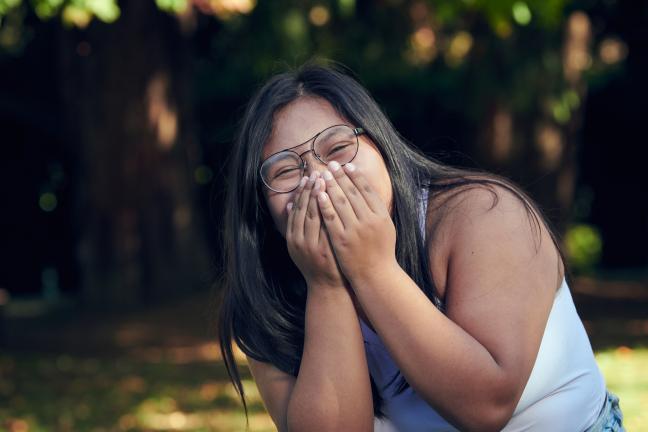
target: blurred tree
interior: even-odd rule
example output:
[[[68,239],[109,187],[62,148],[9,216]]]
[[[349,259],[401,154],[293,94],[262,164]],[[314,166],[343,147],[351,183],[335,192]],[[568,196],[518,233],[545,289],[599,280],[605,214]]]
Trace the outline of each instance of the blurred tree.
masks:
[[[445,119],[452,118],[459,131],[460,146],[481,167],[505,174],[519,182],[537,199],[559,231],[564,231],[571,218],[578,170],[579,131],[589,81],[602,79],[623,64],[628,49],[621,39],[607,33],[604,23],[592,23],[587,8],[612,8],[614,3],[571,0],[530,1],[512,0],[386,0],[377,2],[357,0],[301,2],[260,2],[249,16],[238,16],[204,26],[202,37],[211,39],[201,56],[198,86],[202,89],[201,100],[213,102],[250,88],[268,74],[284,68],[279,59],[293,66],[315,55],[336,59],[351,67],[383,104],[394,121],[418,145],[432,152],[430,135],[446,128]],[[216,73],[221,79],[216,82],[212,78]]]
[[[191,17],[184,19],[161,12],[152,1],[127,2],[119,7],[112,1],[33,1],[28,5],[15,2],[0,30],[0,34],[14,33],[29,38],[29,29],[19,20],[12,20],[12,16],[26,17],[31,6],[40,18],[47,19],[59,13],[65,26],[58,30],[57,61],[52,71],[58,78],[64,109],[64,134],[78,163],[73,223],[77,230],[81,297],[88,306],[104,308],[123,307],[171,298],[210,285],[208,257],[201,210],[197,208],[194,172],[201,164],[200,148],[197,143],[192,100]],[[13,55],[19,55],[21,42],[5,47]],[[111,24],[91,23],[92,16]]]
[[[201,212],[197,211],[193,172],[200,165],[200,149],[196,141],[192,106],[190,24],[160,12],[151,1],[124,2],[120,9],[120,19],[111,26],[91,26],[85,32],[61,31],[60,56],[60,76],[68,114],[67,131],[78,145],[80,168],[78,185],[80,242],[78,254],[81,265],[81,282],[84,301],[94,306],[112,306],[131,305],[166,299],[206,286],[209,281],[207,251]]]
[[[462,148],[482,167],[508,175],[527,188],[562,232],[570,220],[577,172],[578,134],[589,81],[600,80],[621,65],[628,51],[623,41],[592,20],[586,11],[594,5],[589,0],[337,0],[257,2],[253,0],[154,0],[130,2],[111,0],[0,0],[0,50],[17,56],[30,36],[23,19],[30,12],[45,20],[57,17],[63,23],[60,41],[60,73],[66,105],[68,133],[78,141],[80,172],[78,219],[81,232],[80,254],[84,299],[93,304],[132,304],[197,287],[206,267],[204,229],[195,206],[193,177],[205,179],[200,165],[209,144],[217,144],[217,155],[225,154],[239,106],[268,74],[298,64],[315,55],[338,60],[355,70],[407,137],[427,151],[433,151],[431,137],[452,117]],[[192,106],[206,117],[197,131]],[[201,134],[202,148],[197,144],[196,133]]]

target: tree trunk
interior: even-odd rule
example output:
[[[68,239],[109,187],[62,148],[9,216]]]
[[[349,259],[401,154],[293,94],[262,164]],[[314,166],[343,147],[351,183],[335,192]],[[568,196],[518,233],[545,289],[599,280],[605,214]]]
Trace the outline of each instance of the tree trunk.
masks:
[[[121,2],[121,17],[113,24],[108,25],[95,21],[85,30],[61,30],[61,87],[66,105],[68,134],[78,165],[76,220],[82,301],[89,307],[118,308],[169,299],[208,285],[208,255],[201,215],[197,206],[193,171],[200,161],[192,110],[192,92],[191,47],[178,18],[161,13],[152,1]]]

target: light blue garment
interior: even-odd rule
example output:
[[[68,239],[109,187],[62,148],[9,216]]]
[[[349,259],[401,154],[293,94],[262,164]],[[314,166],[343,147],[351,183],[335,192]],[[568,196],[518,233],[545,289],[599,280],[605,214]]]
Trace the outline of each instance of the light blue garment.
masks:
[[[605,403],[596,421],[586,432],[625,432],[625,428],[623,426],[623,415],[619,405],[619,398],[613,393],[607,391],[607,395]]]
[[[603,412],[608,401],[604,379],[596,363],[588,337],[575,308],[567,282],[564,278],[556,293],[533,369],[511,419],[502,431],[508,432],[529,431],[582,432],[598,422]],[[369,370],[384,400],[383,410],[389,420],[385,422],[376,421],[375,430],[404,432],[453,431],[457,430],[444,419],[410,387],[395,397],[393,393],[400,380],[392,380],[398,368],[379,336],[360,318],[361,329],[365,342],[365,349]],[[426,198],[421,208],[421,229],[424,229],[424,219]],[[436,337],[432,328],[430,338]]]

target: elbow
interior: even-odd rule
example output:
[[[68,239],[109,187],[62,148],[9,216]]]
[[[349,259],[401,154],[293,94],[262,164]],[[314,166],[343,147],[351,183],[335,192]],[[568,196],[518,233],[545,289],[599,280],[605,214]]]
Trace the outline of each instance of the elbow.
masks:
[[[320,404],[309,404],[306,406],[290,406],[287,413],[286,424],[286,430],[289,432],[335,432],[345,430],[363,432],[373,432],[373,413],[369,411],[368,415],[342,415],[334,409],[328,409]]]
[[[491,405],[487,408],[473,412],[472,415],[463,418],[455,423],[455,426],[462,431],[479,432],[492,432],[501,431],[511,419],[513,411],[505,407],[495,407]]]
[[[483,403],[479,408],[470,410],[470,412],[465,412],[466,415],[461,415],[457,425],[460,430],[480,432],[489,432],[500,431],[508,424],[512,417],[519,398],[512,394],[505,395],[507,396],[493,397]]]
[[[514,409],[514,406],[508,405],[502,405],[492,406],[484,416],[480,420],[474,429],[471,430],[486,432],[495,431],[501,431],[508,423],[512,417]]]
[[[336,432],[344,430],[363,432],[369,432],[373,431],[373,421],[365,426],[359,426],[357,421],[354,421],[347,424],[346,422],[339,422],[335,419],[318,417],[314,418],[310,418],[306,415],[297,418],[293,417],[288,419],[286,431],[291,432]]]

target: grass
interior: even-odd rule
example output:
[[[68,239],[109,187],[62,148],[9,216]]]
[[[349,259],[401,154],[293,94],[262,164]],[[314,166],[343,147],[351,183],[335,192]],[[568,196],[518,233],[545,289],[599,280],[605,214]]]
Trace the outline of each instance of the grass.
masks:
[[[205,360],[181,361],[177,357],[165,357],[141,359],[123,357],[108,359],[62,355],[11,354],[4,353],[0,355],[0,420],[0,430],[14,432],[41,431],[142,431],[175,430],[224,432],[245,430],[245,418],[238,398],[229,382],[222,362]],[[606,379],[609,389],[619,396],[627,430],[634,432],[648,431],[648,356],[648,348],[617,347],[596,353],[596,359]],[[273,424],[265,412],[262,402],[247,369],[242,367],[244,388],[248,396],[250,415],[250,431],[258,432],[275,431]]]
[[[608,389],[616,394],[620,400],[620,406],[624,415],[624,424],[628,432],[648,432],[648,348],[631,348],[622,346],[615,349],[610,349],[596,353],[596,359],[599,366],[606,379]]]
[[[121,311],[114,316],[64,312],[61,319],[8,321],[5,328],[7,345],[13,349],[0,348],[0,432],[42,432],[199,431],[232,432],[245,430],[245,416],[241,404],[228,379],[213,332],[204,331],[213,308],[207,296],[199,295],[186,301],[126,313]],[[596,359],[610,390],[619,396],[626,429],[630,432],[648,432],[648,322],[645,311],[648,306],[648,293],[644,284],[607,284],[581,279],[575,292],[578,309],[595,351]],[[275,431],[274,425],[265,410],[255,385],[242,357],[238,356],[249,409],[250,432]]]
[[[239,431],[245,428],[244,415],[236,394],[228,381],[223,363],[218,361],[193,361],[180,364],[176,359],[164,358],[154,361],[128,358],[106,359],[53,355],[18,354],[10,355],[0,354],[0,420],[0,431],[135,431],[144,430]],[[251,431],[274,431],[273,424],[266,414],[255,386],[246,368],[242,368],[245,388],[248,395]]]

